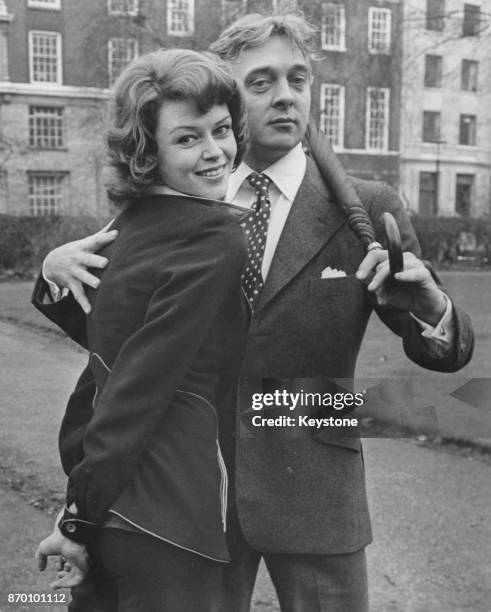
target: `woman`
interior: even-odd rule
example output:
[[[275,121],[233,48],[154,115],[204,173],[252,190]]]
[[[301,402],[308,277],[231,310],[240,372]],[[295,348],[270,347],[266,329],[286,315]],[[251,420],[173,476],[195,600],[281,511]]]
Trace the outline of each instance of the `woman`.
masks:
[[[110,261],[98,290],[89,294],[93,310],[87,320],[87,339],[91,369],[97,385],[93,415],[84,438],[83,457],[69,475],[66,510],[58,525],[64,536],[81,543],[88,543],[116,589],[117,611],[214,611],[220,589],[220,569],[229,558],[226,544],[227,468],[230,457],[222,456],[221,440],[230,448],[235,415],[235,393],[250,312],[239,283],[247,249],[235,210],[219,201],[225,196],[229,173],[240,157],[244,138],[244,119],[240,95],[231,76],[211,59],[190,50],[158,51],[138,58],[122,73],[115,86],[112,118],[107,138],[110,161],[117,175],[108,190],[113,201],[125,204],[115,223],[120,236],[107,250]]]

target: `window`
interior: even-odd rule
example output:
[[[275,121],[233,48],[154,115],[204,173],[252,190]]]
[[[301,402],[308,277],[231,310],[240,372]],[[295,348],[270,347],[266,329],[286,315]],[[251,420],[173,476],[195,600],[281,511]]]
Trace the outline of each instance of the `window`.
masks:
[[[61,36],[58,32],[29,31],[29,38],[30,81],[34,83],[51,83],[62,84],[61,40]]]
[[[194,34],[194,0],[168,0],[167,5],[167,29],[168,35],[175,36],[190,36]]]
[[[466,217],[470,216],[474,189],[474,175],[464,174],[457,174],[456,179],[456,188],[455,209],[458,214]]]
[[[61,0],[28,0],[28,8],[34,8],[61,10]]]
[[[346,49],[345,32],[346,25],[345,14],[345,5],[336,3],[322,3],[321,43],[322,49],[343,51]]]
[[[108,0],[108,10],[109,14],[114,15],[127,15],[136,16],[138,13],[139,4],[138,0]]]
[[[424,83],[425,87],[441,87],[442,81],[442,57],[433,55],[425,55],[425,70]]]
[[[222,0],[221,5],[222,26],[227,26],[245,13],[247,8],[247,0]]]
[[[64,146],[64,112],[62,108],[57,107],[29,106],[29,146],[39,148],[50,148],[48,149],[60,148]]]
[[[108,66],[109,86],[112,86],[119,75],[129,62],[138,55],[138,42],[136,39],[116,38],[111,38],[108,43]]]
[[[478,36],[480,32],[481,24],[481,11],[480,6],[469,4],[464,4],[464,14],[462,34],[464,36]]]
[[[459,144],[463,145],[474,146],[476,145],[476,115],[460,114],[459,139]]]
[[[367,127],[366,140],[366,148],[369,150],[388,150],[389,108],[389,100],[390,90],[385,88],[368,88],[367,95],[367,118],[366,123]]]
[[[8,176],[6,171],[0,170],[0,212],[8,212]]]
[[[320,126],[322,130],[328,137],[333,147],[343,147],[344,143],[344,113],[345,103],[344,88],[336,84],[327,84],[325,83],[321,85],[320,108]]]
[[[432,111],[423,111],[423,129],[422,138],[423,142],[436,142],[440,140],[441,134],[441,113]]]
[[[478,75],[479,61],[467,60],[463,59],[461,67],[461,89],[465,91],[469,91],[476,92],[478,87]]]
[[[427,216],[433,216],[437,214],[437,208],[438,204],[437,201],[437,182],[438,178],[436,172],[420,172],[419,177],[419,214]]]
[[[67,174],[56,172],[37,172],[28,174],[29,204],[30,215],[39,216],[60,214],[63,209],[63,204],[66,193]]]
[[[369,7],[369,52],[372,53],[386,54],[390,53],[391,39],[391,10],[383,8]]]
[[[444,29],[445,5],[445,0],[427,0],[426,21],[426,30],[441,31]]]

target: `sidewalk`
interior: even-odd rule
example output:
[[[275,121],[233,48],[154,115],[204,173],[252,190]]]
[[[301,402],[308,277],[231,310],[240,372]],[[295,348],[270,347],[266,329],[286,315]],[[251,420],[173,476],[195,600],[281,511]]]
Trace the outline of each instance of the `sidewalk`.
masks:
[[[486,612],[489,608],[489,578],[486,573],[489,535],[489,456],[484,463],[472,448],[457,452],[438,452],[413,441],[387,440],[366,440],[364,446],[368,490],[375,540],[368,550],[371,612],[401,612],[430,610],[434,612]],[[46,591],[52,570],[41,576],[33,564],[32,555],[39,538],[46,534],[53,519],[45,511],[56,511],[62,503],[65,480],[58,463],[56,437],[66,398],[86,360],[86,354],[53,330],[28,304],[29,285],[0,286],[0,317],[10,318],[10,322],[0,322],[0,351],[2,400],[0,404],[0,494],[3,500],[0,504],[2,552],[0,556],[0,612],[13,609],[5,604],[7,592]],[[402,356],[397,338],[390,347],[387,333],[374,322],[367,339],[373,350],[360,362],[367,376],[376,377],[388,371],[395,377],[412,365]],[[262,568],[254,598],[253,612],[279,612],[271,582]],[[461,406],[453,423],[467,436],[473,414],[476,430],[488,425],[486,410],[463,410]],[[446,376],[446,384],[455,383],[455,376]],[[15,606],[16,611],[34,608]],[[383,344],[377,334],[383,334]],[[469,365],[469,377],[474,376]]]

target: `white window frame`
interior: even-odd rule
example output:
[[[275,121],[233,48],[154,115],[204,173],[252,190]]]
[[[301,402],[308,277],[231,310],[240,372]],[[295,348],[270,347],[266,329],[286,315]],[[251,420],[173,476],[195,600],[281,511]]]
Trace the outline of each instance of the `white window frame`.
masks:
[[[62,85],[62,38],[60,33],[52,31],[30,30],[29,33],[29,62],[30,82],[35,84],[49,86],[55,84]],[[56,38],[56,80],[44,81],[35,79],[35,72],[34,67],[35,63],[34,50],[34,40],[35,36],[48,36]]]
[[[29,146],[33,148],[42,149],[64,149],[66,140],[65,133],[65,117],[64,108],[60,106],[36,105],[29,105]]]
[[[108,0],[108,14],[113,15],[118,15],[137,16],[139,11],[139,0],[132,0],[133,7],[125,10],[117,9],[112,8],[113,0]]]
[[[321,48],[325,50],[346,51],[346,12],[345,5],[340,3],[324,2],[322,6],[321,43]],[[330,9],[340,9],[339,15],[334,16],[339,20],[339,24],[335,23],[335,29],[338,28],[339,34],[339,41],[336,43],[327,42],[327,35],[326,20],[327,14]]]
[[[67,204],[68,186],[68,172],[36,171],[34,172],[28,172],[28,191],[29,213],[32,216],[58,215],[68,208]],[[42,192],[43,185],[39,182],[37,186],[40,189],[37,193],[31,193],[31,189],[36,187],[33,183],[34,179],[44,180],[49,179],[53,179],[52,187],[59,188],[57,193],[52,194],[48,192],[49,187],[47,183],[43,186],[48,188],[45,193]],[[43,197],[45,201],[42,201]]]
[[[27,4],[28,8],[35,8],[49,10],[61,10],[61,0],[28,0]]]
[[[320,94],[320,125],[321,129],[328,137],[334,149],[344,149],[345,121],[345,87],[334,83],[322,83]],[[330,97],[329,90],[337,96],[337,115],[333,116],[328,113],[327,99]],[[336,129],[333,139],[333,130],[329,127],[334,125],[336,122]]]
[[[459,114],[459,128],[458,145],[462,147],[477,147],[477,137],[478,119],[476,114],[464,113]],[[474,142],[466,143],[461,142],[462,128],[462,123],[471,123],[473,128],[468,128],[468,134],[472,136],[471,140]]]
[[[365,147],[367,151],[378,152],[387,152],[389,145],[389,134],[390,112],[390,88],[367,87],[366,108],[365,140]],[[372,94],[374,92],[384,92],[384,122],[382,140],[382,146],[373,146],[370,144],[371,138],[371,118],[372,110],[371,106]]]
[[[194,35],[195,29],[195,5],[194,0],[167,0],[167,33],[169,36],[180,37],[188,37]],[[187,14],[188,22],[188,26],[187,30],[175,29],[175,25],[179,22],[174,21],[173,18],[174,11],[179,11]],[[181,4],[185,3],[187,4],[187,8],[181,8]]]
[[[108,40],[108,72],[109,88],[113,85],[119,75],[126,65],[128,65],[132,60],[138,56],[139,52],[139,47],[138,40],[134,38],[113,37]],[[114,70],[114,49],[113,45],[118,44],[123,42],[127,44],[127,55],[126,60],[119,70]],[[134,45],[133,53],[130,57],[128,50],[132,44]],[[119,61],[122,58],[118,58]]]
[[[392,41],[391,39],[392,21],[392,12],[390,8],[373,7],[369,7],[368,24],[368,49],[370,54],[390,54]],[[386,39],[383,48],[380,48],[374,44],[374,38],[376,34],[385,34]],[[379,24],[385,21],[385,29],[375,28],[375,23]],[[385,19],[382,21],[379,17],[385,14]]]
[[[475,93],[479,91],[479,81],[480,61],[476,60],[464,58],[461,61],[461,82],[460,87],[462,92],[463,91]],[[468,79],[469,83],[473,80],[475,81],[475,88],[464,88],[464,67],[466,64],[468,67]],[[475,79],[471,79],[471,75],[474,71],[474,78]],[[472,70],[471,66],[475,68],[475,70]]]

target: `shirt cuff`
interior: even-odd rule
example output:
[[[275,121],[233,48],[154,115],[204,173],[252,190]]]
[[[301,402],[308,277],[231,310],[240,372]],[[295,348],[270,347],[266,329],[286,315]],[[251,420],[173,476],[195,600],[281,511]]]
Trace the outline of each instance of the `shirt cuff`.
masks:
[[[452,303],[448,296],[442,292],[443,295],[446,301],[446,308],[444,313],[438,324],[434,327],[416,316],[412,313],[410,313],[411,317],[418,322],[422,330],[421,335],[428,340],[430,344],[434,343],[442,348],[449,350],[452,346],[454,334],[453,313],[453,308]]]
[[[51,298],[51,302],[54,303],[59,301],[67,295],[69,291],[67,288],[62,288],[52,281],[48,279],[45,273],[45,261],[43,261],[42,269],[41,273],[44,280],[48,286],[49,292],[49,297]]]

